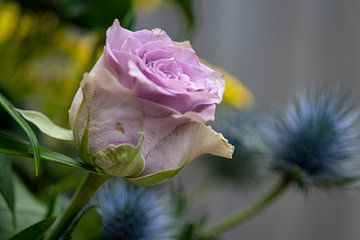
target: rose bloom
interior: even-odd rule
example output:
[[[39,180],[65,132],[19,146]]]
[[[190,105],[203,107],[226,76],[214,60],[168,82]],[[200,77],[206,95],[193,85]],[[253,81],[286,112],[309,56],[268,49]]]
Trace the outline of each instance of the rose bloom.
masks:
[[[80,87],[73,101],[70,111],[70,123],[76,140],[80,146],[83,160],[94,165],[107,174],[123,177],[136,184],[146,185],[160,182],[174,175],[193,159],[202,154],[208,153],[229,158],[233,155],[233,147],[220,135],[204,124],[210,120],[214,120],[215,112],[215,105],[221,102],[224,89],[224,81],[221,74],[202,64],[189,43],[174,43],[162,29],[142,30],[133,32],[122,28],[116,19],[113,26],[108,29],[104,52],[89,74],[85,74]]]

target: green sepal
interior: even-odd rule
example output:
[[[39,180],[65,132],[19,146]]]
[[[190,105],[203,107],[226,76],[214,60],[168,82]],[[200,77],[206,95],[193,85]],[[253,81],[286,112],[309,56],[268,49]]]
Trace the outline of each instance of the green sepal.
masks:
[[[144,140],[143,134],[141,132],[141,139],[138,145],[134,147],[128,144],[124,145],[116,146],[111,145],[105,149],[95,154],[94,158],[96,166],[102,169],[106,173],[114,176],[123,177],[135,177],[142,173],[144,169],[145,165],[145,161],[142,155],[141,151]]]
[[[59,126],[54,123],[46,116],[40,112],[27,110],[16,109],[16,111],[22,115],[26,120],[32,123],[38,127],[40,131],[49,136],[56,139],[63,140],[71,141],[74,140],[73,134],[72,130],[66,129]]]
[[[80,149],[79,155],[80,153],[80,158],[85,162],[93,166],[95,166],[93,159],[89,151],[89,127],[90,123],[89,116],[88,116],[85,128],[84,127],[84,132],[81,139],[80,144]]]
[[[158,184],[174,176],[180,172],[184,167],[187,164],[184,164],[184,165],[180,167],[175,169],[171,169],[158,172],[143,176],[137,177],[129,177],[125,178],[125,180],[135,185],[142,186],[149,186],[153,185]]]

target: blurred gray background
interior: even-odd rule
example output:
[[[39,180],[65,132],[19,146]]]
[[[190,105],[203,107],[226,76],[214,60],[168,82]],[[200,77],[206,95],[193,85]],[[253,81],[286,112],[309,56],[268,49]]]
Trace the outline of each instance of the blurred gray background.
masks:
[[[198,20],[192,43],[199,55],[212,63],[225,68],[241,80],[255,95],[256,107],[268,108],[282,104],[293,97],[295,92],[313,85],[329,86],[339,84],[357,94],[360,88],[360,1],[356,0],[204,0],[196,2]],[[339,190],[324,192],[316,190],[304,194],[294,189],[289,191],[265,211],[250,221],[223,235],[224,239],[256,240],[261,239],[288,240],[353,240],[360,239],[360,189],[351,191]],[[201,159],[193,162],[174,180],[183,181],[189,194],[196,197],[190,201],[199,212],[210,210],[210,222],[214,222],[239,208],[247,206],[270,187],[272,183],[250,186],[245,189],[241,186],[220,184],[209,173]],[[160,27],[167,31],[173,39],[184,40],[179,28],[181,18],[169,6],[165,5],[154,12],[140,18],[137,24],[138,28],[147,28]]]

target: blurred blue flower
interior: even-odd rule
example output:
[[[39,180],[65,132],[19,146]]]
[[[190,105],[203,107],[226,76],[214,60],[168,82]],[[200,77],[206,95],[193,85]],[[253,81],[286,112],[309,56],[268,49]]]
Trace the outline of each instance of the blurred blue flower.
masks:
[[[297,182],[304,187],[308,184],[322,185],[329,184],[341,184],[349,181],[359,175],[359,154],[359,130],[358,126],[359,118],[359,112],[353,109],[349,98],[341,95],[339,91],[327,91],[315,90],[298,98],[295,102],[289,106],[274,124],[270,132],[269,144],[274,152],[274,167]]]
[[[122,180],[114,178],[103,186],[96,195],[94,200],[98,207],[98,211],[103,220],[103,239],[106,240],[163,240],[174,239],[177,233],[175,222],[174,212],[167,200],[161,195],[159,190],[154,188],[148,188],[133,186]]]
[[[262,136],[265,132],[264,115],[258,112],[240,111],[231,107],[227,108],[223,107],[218,114],[219,117],[216,120],[212,125],[215,130],[220,131],[229,142],[235,146],[235,149],[232,160],[225,161],[219,157],[209,156],[210,159],[206,162],[210,163],[210,166],[214,173],[218,174],[218,176],[226,180],[230,180],[237,184],[242,184],[246,185],[250,183],[255,182],[266,175],[269,163],[269,150],[265,144]]]

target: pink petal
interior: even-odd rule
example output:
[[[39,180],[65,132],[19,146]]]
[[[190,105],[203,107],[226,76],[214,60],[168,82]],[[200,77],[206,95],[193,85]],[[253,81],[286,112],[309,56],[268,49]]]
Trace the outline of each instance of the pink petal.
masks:
[[[118,146],[122,144],[128,144],[135,146],[139,143],[140,139],[138,132],[142,131],[143,117],[140,104],[134,94],[128,89],[123,87],[110,70],[102,56],[95,67],[90,73],[84,76],[81,89],[83,96],[83,102],[79,107],[77,118],[73,123],[74,127],[79,128],[73,131],[81,134],[76,138],[80,141],[86,125],[87,119],[89,119],[89,149],[93,153],[103,150],[110,145]],[[72,112],[76,112],[74,106]]]
[[[228,158],[231,158],[234,150],[233,146],[226,141],[222,135],[214,131],[210,127],[198,122],[188,122],[180,123],[185,119],[179,119],[176,121],[170,118],[163,118],[159,126],[159,119],[144,119],[145,140],[143,152],[145,160],[145,168],[141,176],[147,175],[166,170],[177,169],[187,164],[193,159],[203,154],[207,153]]]

